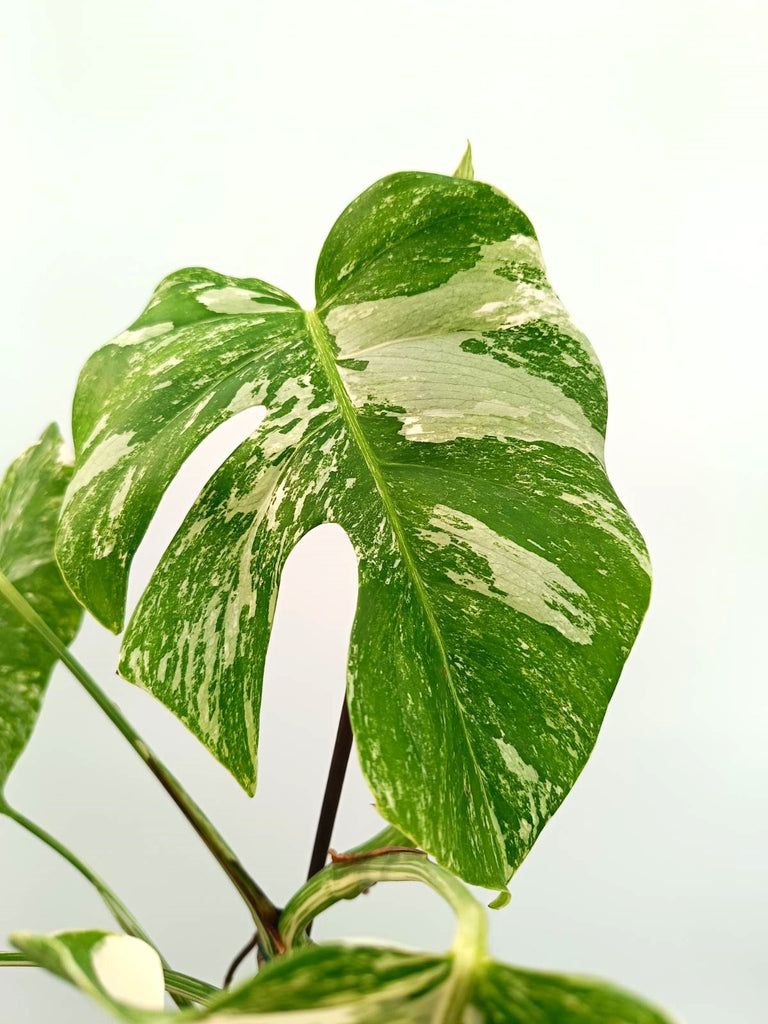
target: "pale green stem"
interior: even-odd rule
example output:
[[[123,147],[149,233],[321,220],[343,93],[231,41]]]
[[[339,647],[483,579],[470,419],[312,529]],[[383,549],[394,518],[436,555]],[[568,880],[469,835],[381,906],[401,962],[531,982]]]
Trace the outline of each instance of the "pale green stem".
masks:
[[[128,934],[141,939],[149,944],[154,945],[133,915],[106,883],[75,854],[49,833],[6,803],[4,798],[0,797],[0,813],[14,821],[27,831],[39,839],[66,860],[95,888],[120,927]]]
[[[315,917],[340,900],[355,898],[376,883],[390,881],[419,881],[429,886],[449,903],[457,914],[457,928],[451,950],[451,971],[441,993],[441,998],[432,1020],[441,1024],[451,1024],[460,1020],[470,995],[477,966],[486,958],[487,923],[484,909],[466,888],[450,872],[429,860],[425,855],[408,853],[383,853],[379,855],[360,857],[328,866],[308,881],[287,904],[280,919],[280,932],[288,950],[305,942],[306,928]]]
[[[166,968],[164,972],[166,989],[172,997],[177,996],[204,1006],[215,996],[222,991],[214,986],[195,978]]]
[[[156,949],[155,945],[130,911],[120,899],[98,875],[74,853],[52,835],[9,805],[4,797],[0,796],[0,813],[12,820],[40,840],[63,858],[83,876],[96,890],[119,926],[129,935],[140,939]],[[190,1002],[182,996],[171,993],[179,1008],[189,1007]],[[164,969],[171,970],[166,960],[159,953]]]
[[[26,958],[24,954],[2,951],[0,954],[0,967],[34,967],[38,965]]]
[[[279,911],[248,873],[224,839],[174,776],[154,754],[133,728],[116,705],[108,697],[86,670],[1,571],[0,574],[0,593],[27,624],[33,628],[56,656],[66,666],[158,779],[221,866],[247,905],[259,931],[264,951],[270,956],[282,951],[283,947],[278,929]]]

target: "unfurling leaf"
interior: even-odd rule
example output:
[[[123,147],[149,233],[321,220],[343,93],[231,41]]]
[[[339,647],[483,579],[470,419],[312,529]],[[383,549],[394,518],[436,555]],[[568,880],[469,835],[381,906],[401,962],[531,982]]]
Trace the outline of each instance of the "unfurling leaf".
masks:
[[[95,932],[74,932],[45,937],[18,935],[13,941],[29,959],[63,977],[102,1003],[117,1019],[132,1024],[164,1024],[189,1022],[263,1024],[291,1021],[324,1024],[437,1024],[450,1020],[494,1024],[671,1024],[660,1011],[631,995],[595,980],[517,970],[486,959],[476,965],[471,986],[459,991],[451,988],[452,958],[372,946],[330,945],[308,946],[271,962],[256,976],[238,988],[212,998],[205,1010],[180,1013],[144,1012],[138,1008],[162,1005],[162,969],[154,951],[137,940]]]
[[[470,180],[474,180],[474,169],[473,165],[471,145],[468,140],[465,152],[454,173],[453,177]]]
[[[38,442],[16,459],[0,483],[0,571],[67,644],[73,639],[81,620],[82,609],[65,584],[54,559],[54,537],[64,491],[72,475],[72,465],[64,458],[62,440],[57,427],[51,424]],[[39,636],[0,595],[0,794],[4,788],[10,773],[32,734],[56,658]]]
[[[69,488],[58,541],[58,556],[70,586],[91,611],[115,632],[122,628],[129,564],[168,484],[197,444],[227,417],[250,406],[266,406],[265,420],[208,481],[152,577],[124,637],[120,672],[160,698],[251,793],[255,787],[262,677],[282,566],[295,543],[318,523],[338,522],[350,537],[359,559],[359,597],[349,656],[348,699],[360,760],[383,816],[465,880],[502,889],[584,767],[648,602],[650,582],[646,547],[606,478],[603,456],[607,400],[602,372],[588,340],[573,324],[547,280],[535,231],[521,210],[492,186],[471,180],[408,171],[379,180],[344,211],[325,242],[316,271],[316,310],[304,311],[286,294],[256,279],[236,279],[195,267],[165,278],[135,324],[87,361],[73,407],[78,469]]]

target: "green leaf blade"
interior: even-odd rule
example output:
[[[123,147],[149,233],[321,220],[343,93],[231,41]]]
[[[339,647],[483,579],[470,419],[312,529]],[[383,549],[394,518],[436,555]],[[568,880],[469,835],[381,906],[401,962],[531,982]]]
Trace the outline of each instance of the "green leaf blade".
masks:
[[[526,971],[489,961],[480,974],[471,1003],[480,1011],[482,1020],[488,1024],[598,1024],[609,1021],[613,1024],[672,1024],[671,1018],[655,1007],[633,995],[611,985],[593,979]]]
[[[303,326],[303,317],[287,295],[255,279],[235,280],[199,267],[175,273],[160,283],[143,315],[129,328],[89,359],[81,374],[73,408],[73,432],[77,453],[76,473],[67,492],[57,543],[57,557],[72,590],[104,625],[116,633],[122,629],[130,563],[165,490],[186,458],[209,432],[236,412],[273,399],[262,362],[295,349],[297,326]]]
[[[242,311],[256,285],[192,270],[174,274],[130,333],[132,378],[123,374],[105,399],[99,380],[110,371],[107,350],[86,368],[77,403],[78,470],[64,517],[58,553],[74,589],[106,621],[120,624],[128,565],[165,485],[195,442],[243,402],[267,406],[265,421],[210,479],[159,565],[125,633],[120,669],[127,678],[153,692],[185,722],[250,793],[255,787],[261,682],[281,571],[290,549],[313,526],[332,521],[346,529],[359,559],[359,595],[349,657],[348,698],[361,764],[384,817],[462,878],[502,889],[583,769],[648,602],[650,569],[644,543],[607,479],[603,458],[607,395],[601,368],[587,339],[574,325],[548,282],[535,233],[526,216],[498,189],[462,178],[404,171],[379,181],[349,205],[330,233],[317,264],[317,310],[306,312],[262,282],[259,303],[283,305],[254,319]],[[126,460],[93,476],[87,467],[96,447],[131,437]],[[96,576],[110,584],[106,600]]]
[[[82,609],[66,586],[54,559],[54,538],[62,499],[73,470],[64,455],[62,439],[57,427],[51,424],[36,444],[23,453],[11,466],[0,483],[0,570],[44,619],[54,627],[63,641],[68,644],[74,638],[82,617]],[[0,789],[1,793],[14,766],[29,740],[36,723],[49,678],[57,659],[31,627],[24,622],[7,602],[0,599]]]
[[[589,341],[575,328],[546,279],[537,240],[520,211],[497,191],[476,182],[398,174],[373,186],[348,208],[330,234],[318,266],[318,298],[343,385],[356,416],[394,541],[383,538],[375,550],[358,519],[341,519],[360,555],[360,594],[350,657],[350,712],[363,768],[384,816],[467,881],[502,887],[525,856],[544,824],[567,793],[590,753],[607,704],[647,605],[650,569],[642,540],[611,489],[604,470],[605,384]],[[341,278],[335,267],[354,250],[366,258]],[[389,216],[385,249],[375,249],[368,236]]]
[[[251,795],[255,790],[261,685],[281,572],[289,552],[307,530],[325,520],[317,506],[318,471],[312,448],[298,449],[284,425],[294,414],[277,414],[273,430],[266,420],[256,436],[244,442],[211,478],[186,518],[145,591],[128,626],[121,651],[120,672],[127,679],[150,691],[176,714]],[[321,393],[315,414],[299,421],[316,444],[330,451],[340,440],[338,419]],[[288,490],[304,498],[300,516],[279,499]]]

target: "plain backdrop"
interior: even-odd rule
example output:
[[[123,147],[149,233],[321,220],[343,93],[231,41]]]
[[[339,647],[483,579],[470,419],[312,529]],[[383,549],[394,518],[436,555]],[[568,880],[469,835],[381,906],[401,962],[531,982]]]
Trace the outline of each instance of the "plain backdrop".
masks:
[[[608,459],[613,482],[647,539],[656,571],[652,605],[586,770],[512,882],[512,904],[492,916],[492,949],[499,958],[527,965],[601,975],[648,995],[691,1024],[756,1024],[764,1019],[768,869],[765,665],[766,493],[766,335],[768,14],[759,0],[527,3],[510,0],[283,3],[174,0],[12,0],[4,6],[1,47],[0,464],[5,465],[55,417],[66,431],[77,372],[89,354],[136,318],[160,277],[184,265],[206,265],[228,274],[265,277],[311,307],[315,257],[336,215],[376,178],[401,168],[451,172],[471,137],[477,175],[505,190],[534,220],[554,286],[600,355],[610,388]],[[304,876],[340,704],[356,584],[355,559],[341,530],[326,527],[304,539],[285,570],[265,684],[259,792],[253,802],[154,699],[115,678],[118,640],[90,621],[75,644],[79,655],[216,821],[269,892],[284,901]],[[57,669],[35,737],[8,786],[11,800],[80,852],[130,904],[174,965],[219,983],[233,952],[249,937],[249,920],[221,873],[137,759],[65,672]],[[68,866],[10,822],[0,821],[0,932],[112,925],[97,897]],[[375,936],[438,949],[450,942],[452,918],[439,902],[412,886],[389,886],[325,915],[316,934]],[[137,557],[131,581],[132,604],[205,478],[253,424],[239,420],[225,426],[185,465]],[[79,994],[35,970],[0,973],[0,1014],[16,1024],[89,1024],[103,1019]],[[355,762],[343,800],[334,844],[343,848],[371,835],[379,824]]]

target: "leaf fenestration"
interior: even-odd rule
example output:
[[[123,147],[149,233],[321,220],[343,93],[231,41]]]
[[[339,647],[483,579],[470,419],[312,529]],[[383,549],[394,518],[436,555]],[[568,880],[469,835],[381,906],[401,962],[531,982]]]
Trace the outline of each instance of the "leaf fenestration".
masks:
[[[73,426],[78,456],[58,539],[59,560],[74,592],[110,629],[121,629],[129,564],[168,483],[197,443],[229,415],[249,406],[266,405],[265,420],[209,480],[158,566],[129,624],[121,654],[121,673],[158,696],[251,793],[255,787],[262,676],[281,571],[294,544],[318,523],[337,522],[348,532],[359,560],[359,596],[349,655],[348,700],[361,763],[383,816],[465,880],[502,889],[576,779],[595,741],[606,707],[648,604],[650,571],[644,543],[607,480],[603,457],[607,399],[602,371],[587,338],[574,326],[548,281],[533,227],[518,207],[492,186],[460,178],[407,171],[380,180],[343,211],[322,248],[316,275],[317,309],[306,312],[284,293],[255,279],[233,279],[197,267],[166,278],[135,325],[89,359],[78,383]]]

